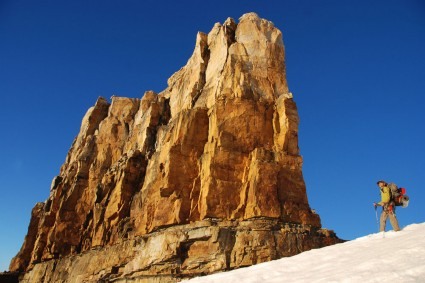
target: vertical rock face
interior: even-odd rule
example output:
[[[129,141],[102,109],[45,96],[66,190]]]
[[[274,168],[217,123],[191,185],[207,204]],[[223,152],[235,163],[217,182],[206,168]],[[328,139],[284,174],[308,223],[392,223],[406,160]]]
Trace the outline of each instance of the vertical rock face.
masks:
[[[302,161],[298,146],[298,119],[297,109],[286,82],[282,33],[270,22],[250,13],[242,16],[237,24],[231,17],[222,24],[216,24],[208,34],[198,33],[193,54],[186,65],[168,80],[168,87],[159,94],[148,90],[141,99],[113,97],[111,103],[100,97],[82,120],[81,129],[70,150],[58,176],[53,179],[49,197],[46,202],[37,204],[33,210],[28,232],[21,250],[11,263],[10,270],[25,272],[27,282],[73,282],[107,280],[124,281],[130,278],[140,282],[147,280],[170,281],[254,264],[339,242],[333,232],[321,229],[320,217],[309,208],[302,172]]]

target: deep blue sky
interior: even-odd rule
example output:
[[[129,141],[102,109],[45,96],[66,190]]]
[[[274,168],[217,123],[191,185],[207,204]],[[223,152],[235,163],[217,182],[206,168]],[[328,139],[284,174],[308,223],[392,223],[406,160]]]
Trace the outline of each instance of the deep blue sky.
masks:
[[[341,0],[195,1],[43,1],[0,0],[0,88],[1,100],[0,123],[1,128],[0,149],[0,270],[7,270],[10,259],[18,252],[27,231],[32,206],[48,197],[51,180],[59,171],[87,109],[94,104],[98,96],[112,96],[141,97],[146,90],[162,91],[165,87],[167,79],[185,64],[193,51],[197,31],[209,32],[216,22],[224,22],[228,16],[238,19],[244,13],[253,11],[274,23],[283,33],[286,50],[287,80],[298,106],[301,122],[299,132],[301,154],[304,158],[304,173],[310,205],[320,214],[323,227],[335,230],[338,236],[348,240],[377,231],[377,225],[372,202],[379,199],[377,179],[387,179],[406,187],[411,198],[410,207],[398,211],[400,226],[425,221],[423,205],[425,198],[423,182],[425,166],[425,2],[420,0],[361,0],[345,1]]]

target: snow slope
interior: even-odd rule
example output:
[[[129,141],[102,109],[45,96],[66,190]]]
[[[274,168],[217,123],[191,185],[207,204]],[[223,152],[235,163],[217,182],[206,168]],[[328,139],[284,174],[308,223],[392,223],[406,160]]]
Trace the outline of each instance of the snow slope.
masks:
[[[286,258],[232,271],[191,279],[188,283],[200,282],[204,283],[251,282],[327,282],[418,282],[425,282],[425,223],[409,225],[399,232],[389,231],[389,232],[373,234],[344,243],[320,249],[311,250],[292,257]]]

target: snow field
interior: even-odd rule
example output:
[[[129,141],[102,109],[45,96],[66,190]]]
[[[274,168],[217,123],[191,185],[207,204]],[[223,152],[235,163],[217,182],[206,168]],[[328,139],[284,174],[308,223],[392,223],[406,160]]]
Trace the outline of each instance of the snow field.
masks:
[[[296,282],[343,282],[347,283],[362,282],[380,282],[390,280],[394,282],[425,282],[425,223],[409,225],[399,232],[392,231],[373,234],[344,243],[305,252],[298,255],[231,271],[190,279],[187,283],[198,283],[259,282],[263,283],[268,282],[283,282],[287,283]]]

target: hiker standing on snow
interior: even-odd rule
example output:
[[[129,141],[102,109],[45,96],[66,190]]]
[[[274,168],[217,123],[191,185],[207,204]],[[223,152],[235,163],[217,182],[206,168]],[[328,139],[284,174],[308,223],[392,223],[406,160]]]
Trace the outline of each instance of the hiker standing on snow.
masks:
[[[380,218],[380,230],[381,232],[385,231],[386,223],[388,217],[390,218],[390,222],[395,232],[396,231],[400,231],[400,230],[397,219],[395,213],[395,206],[393,202],[391,200],[391,194],[390,189],[385,181],[381,180],[377,182],[377,184],[380,188],[381,196],[381,201],[377,203],[375,203],[374,202],[375,210],[377,206],[381,206],[383,207],[382,212]]]

